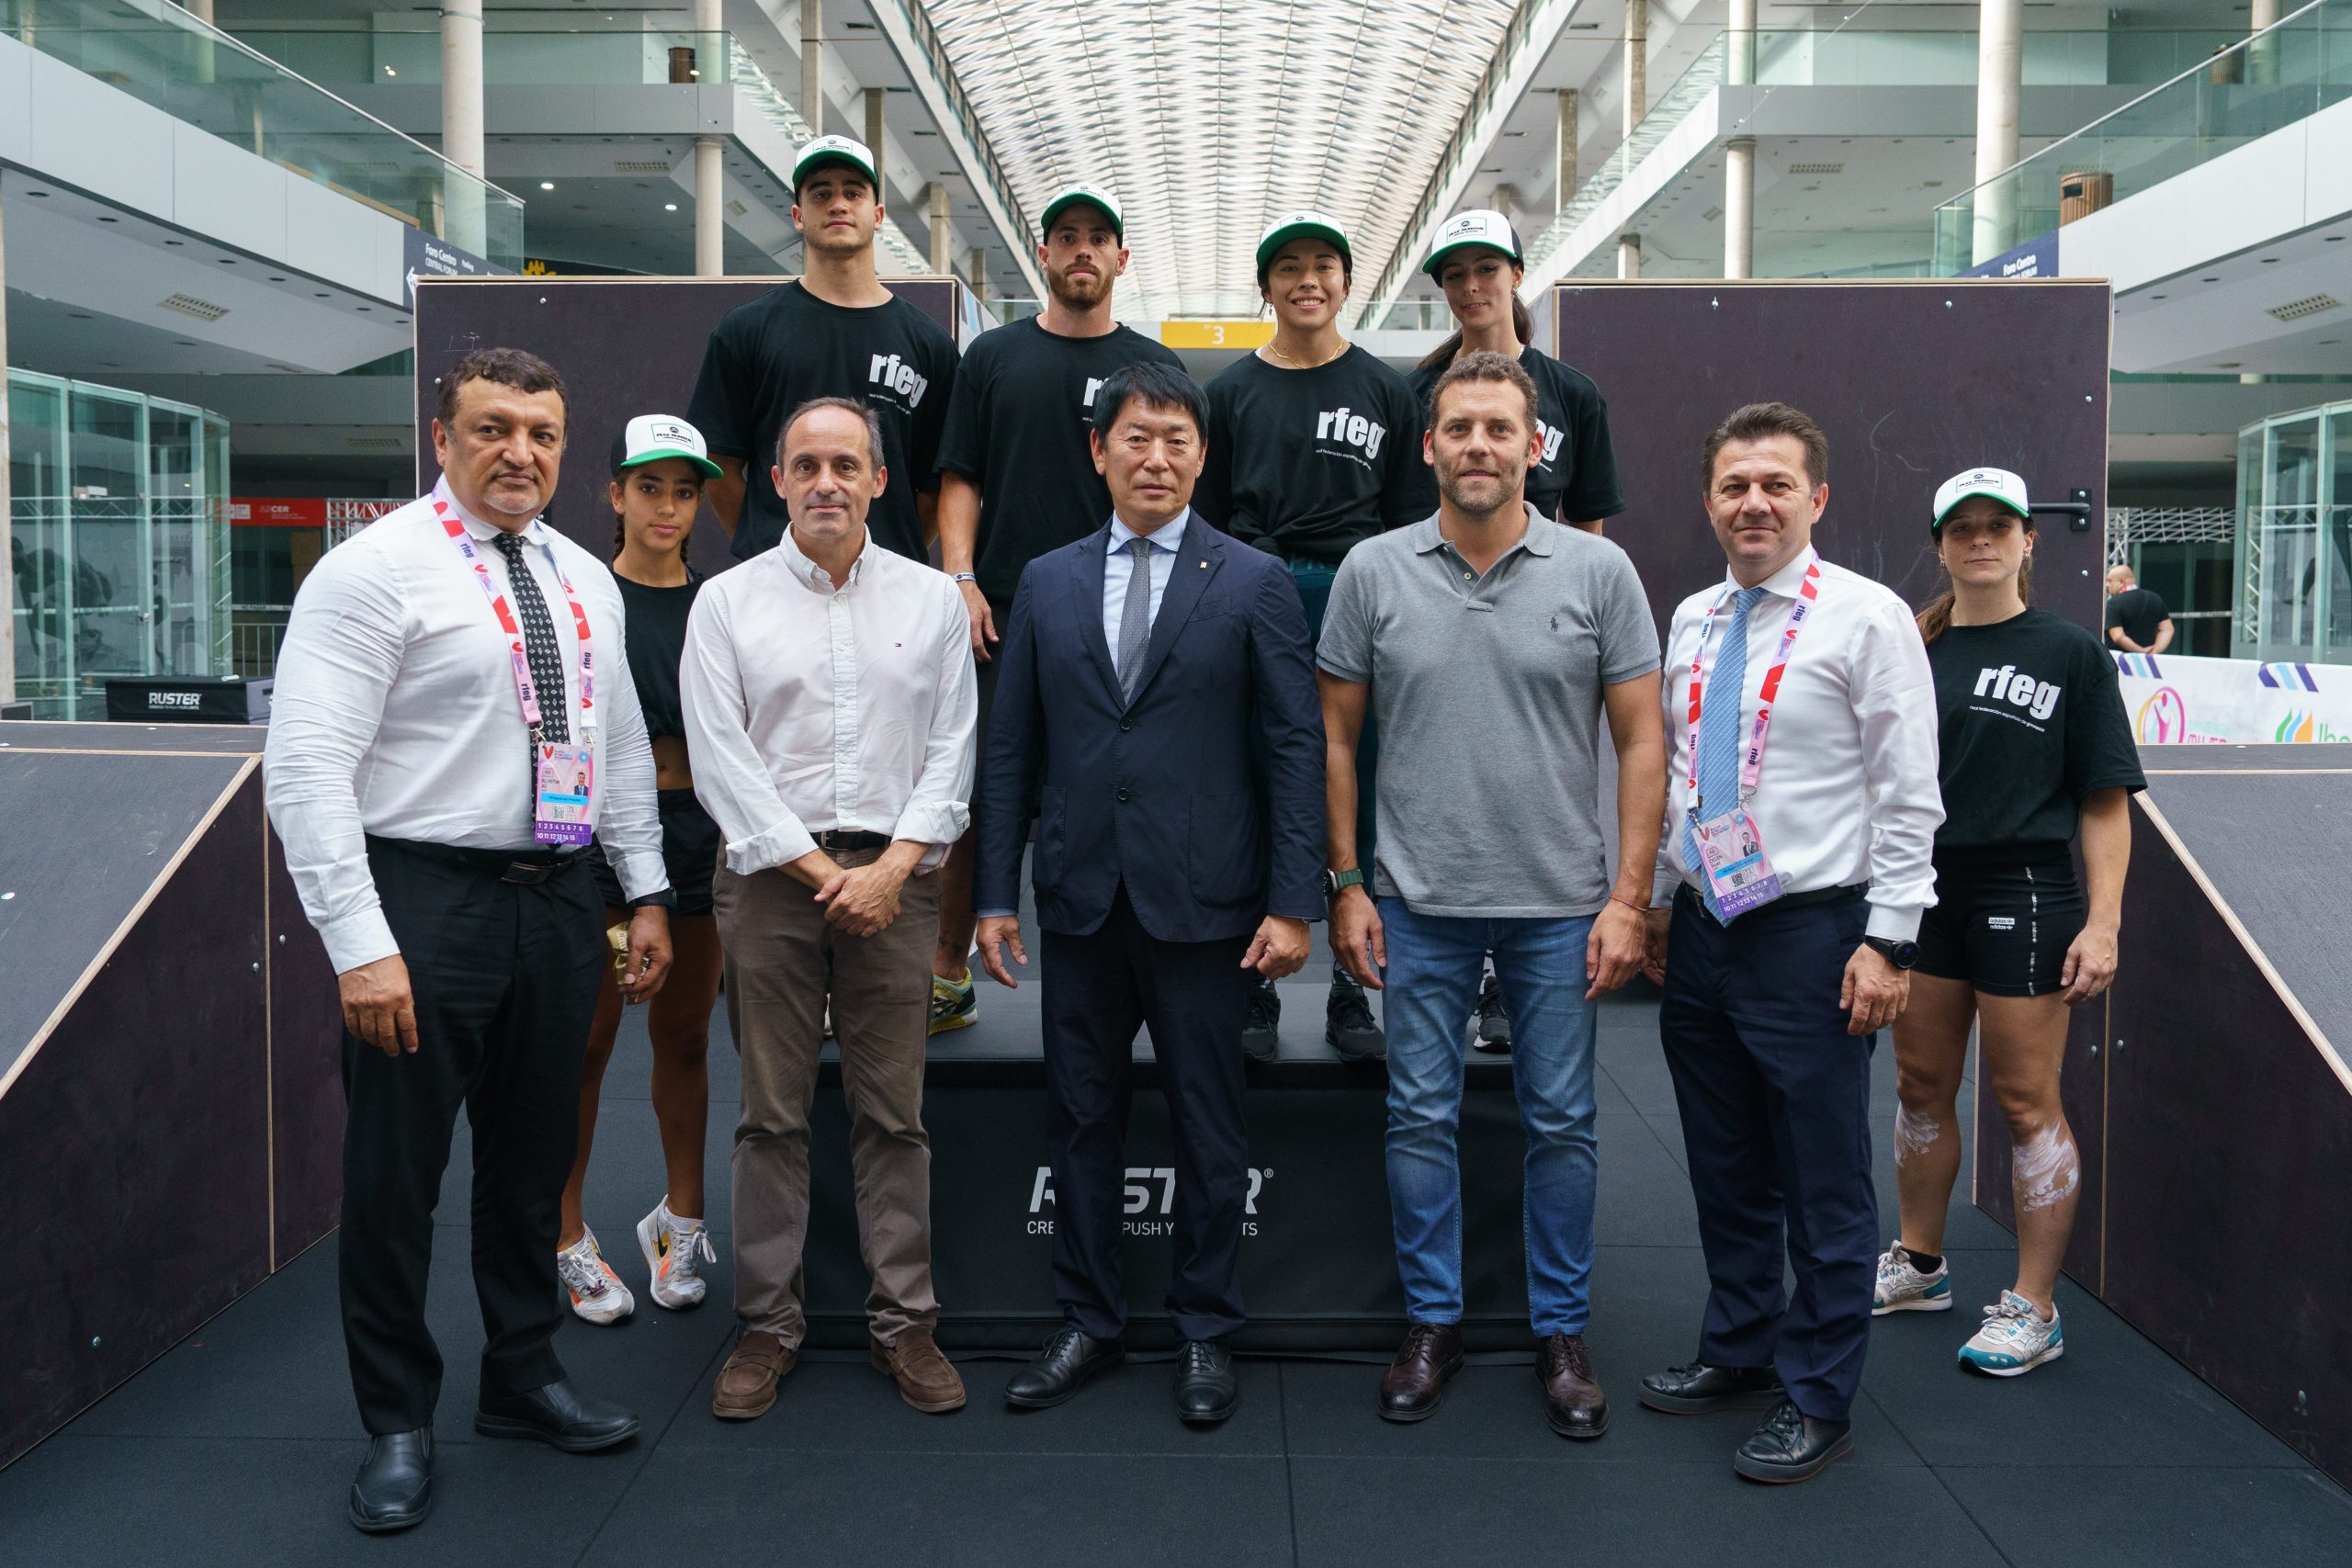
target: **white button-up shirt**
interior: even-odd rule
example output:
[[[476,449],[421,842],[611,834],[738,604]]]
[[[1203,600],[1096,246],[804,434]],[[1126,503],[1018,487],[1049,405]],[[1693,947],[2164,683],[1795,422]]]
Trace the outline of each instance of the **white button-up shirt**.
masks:
[[[814,835],[827,830],[870,831],[929,845],[919,868],[934,868],[968,826],[978,700],[967,613],[957,586],[944,574],[867,542],[841,587],[800,550],[789,528],[779,545],[706,583],[689,615],[680,691],[696,793],[723,832],[727,867],[743,876],[799,859],[817,847]]]
[[[1798,635],[1774,708],[1757,792],[1750,805],[1768,856],[1788,894],[1869,883],[1869,935],[1901,941],[1915,939],[1924,908],[1933,905],[1932,839],[1944,816],[1939,784],[1938,708],[1923,640],[1909,608],[1889,588],[1823,560],[1815,607]],[[1738,586],[1726,573],[1724,581],[1684,599],[1674,613],[1664,667],[1669,788],[1655,901],[1663,902],[1678,881],[1699,890],[1704,871],[1681,863],[1690,809],[1692,736],[1688,717],[1690,669],[1708,609]],[[1752,731],[1763,682],[1815,553],[1810,548],[1766,581],[1748,616],[1746,675],[1738,734],[1743,755]],[[1726,601],[1708,644],[1708,672],[1712,675],[1732,610]]]
[[[397,953],[366,858],[364,835],[503,851],[532,847],[535,777],[506,635],[433,508],[436,496],[453,506],[487,562],[493,583],[511,596],[506,557],[490,543],[498,529],[459,507],[444,484],[324,554],[300,588],[279,652],[265,759],[267,807],[302,904],[338,973]],[[549,551],[562,561],[588,621],[596,664],[595,771],[589,818],[632,899],[665,888],[650,748],[626,658],[623,601],[605,564],[537,520],[524,530],[525,558],[548,605],[565,670],[563,695],[573,741],[582,739],[578,638]]]

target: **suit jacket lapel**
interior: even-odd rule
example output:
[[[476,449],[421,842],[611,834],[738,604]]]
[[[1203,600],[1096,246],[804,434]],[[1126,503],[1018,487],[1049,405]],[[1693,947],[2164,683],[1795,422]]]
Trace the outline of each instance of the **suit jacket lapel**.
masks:
[[[1102,680],[1114,708],[1124,706],[1124,699],[1103,629],[1103,599],[1109,528],[1107,525],[1081,542],[1075,567],[1069,582],[1072,609],[1077,620],[1080,642]]]
[[[1184,536],[1152,627],[1142,672],[1136,688],[1137,698],[1147,690],[1204,592],[1219,570],[1222,543],[1215,530],[1195,512],[1186,520]]]

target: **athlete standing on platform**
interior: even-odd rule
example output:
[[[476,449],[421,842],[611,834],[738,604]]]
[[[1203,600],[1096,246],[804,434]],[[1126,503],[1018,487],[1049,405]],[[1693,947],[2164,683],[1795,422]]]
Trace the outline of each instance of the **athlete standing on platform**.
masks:
[[[1182,368],[1173,352],[1111,319],[1113,288],[1128,262],[1121,206],[1109,192],[1076,184],[1059,192],[1044,208],[1037,256],[1049,290],[1043,315],[990,330],[975,340],[958,369],[941,441],[938,526],[942,568],[956,580],[970,616],[979,705],[978,729],[983,745],[999,668],[994,656],[1022,572],[1031,559],[1096,532],[1112,511],[1109,489],[1094,467],[1089,445],[1095,394],[1114,371],[1145,361]],[[970,904],[976,837],[968,834],[951,853],[940,873],[941,919],[930,1022],[933,1034],[978,1021],[968,960],[976,923]]]
[[[726,313],[711,335],[686,416],[705,435],[723,474],[708,485],[708,499],[741,559],[773,547],[789,525],[786,505],[767,478],[785,416],[812,398],[853,397],[871,406],[881,422],[892,486],[876,498],[868,524],[873,539],[897,554],[927,563],[939,437],[956,370],[956,346],[944,328],[879,283],[875,258],[876,235],[886,216],[875,157],[864,144],[842,136],[821,136],[802,146],[794,164],[794,220],[804,240],[805,275]]]
[[[645,717],[654,760],[663,858],[676,902],[671,912],[674,969],[647,1018],[652,1050],[651,1101],[661,1133],[667,1179],[666,1194],[636,1227],[656,1303],[676,1311],[700,1304],[707,1290],[698,1265],[714,1257],[704,1225],[704,1150],[708,1105],[707,1034],[719,981],[721,953],[712,910],[711,882],[721,846],[719,829],[694,795],[678,688],[687,616],[703,580],[686,565],[685,549],[707,479],[718,474],[696,429],[673,416],[652,414],[632,418],[613,444],[609,499],[618,516],[613,574],[627,610],[627,663]],[[624,1005],[639,999],[608,964],[599,989],[581,1088],[578,1150],[564,1194],[558,1268],[575,1314],[591,1323],[616,1323],[634,1311],[634,1297],[605,1260],[582,1215],[582,1195],[599,1111],[601,1083],[613,1050]],[[601,845],[588,859],[610,923],[627,919],[626,900]]]
[[[1365,538],[1419,521],[1436,511],[1436,491],[1422,455],[1422,414],[1410,385],[1374,355],[1344,341],[1338,323],[1351,281],[1351,250],[1342,227],[1327,215],[1303,210],[1279,219],[1266,230],[1256,250],[1258,285],[1277,322],[1272,341],[1215,377],[1207,388],[1209,420],[1199,509],[1226,532],[1286,560],[1313,638],[1319,638],[1332,582],[1350,547]],[[1344,1060],[1380,1060],[1386,1045],[1362,988],[1334,962],[1327,1010],[1326,1040]],[[1277,1050],[1281,1002],[1271,981],[1252,989],[1242,1040],[1251,1059],[1272,1060]],[[1369,858],[1373,843],[1377,733],[1367,725],[1359,751],[1359,849]]]
[[[1872,1312],[1946,1311],[1953,1304],[1949,1267],[1941,1254],[1946,1213],[1963,1149],[1956,1100],[1973,1025],[1981,1041],[1981,1082],[2000,1105],[2013,1145],[2010,1177],[2018,1239],[2018,1275],[1958,1354],[1962,1366],[1996,1376],[2017,1376],[2064,1351],[2054,1291],[2075,1217],[2081,1161],[2060,1100],[2070,1009],[2106,991],[2115,973],[2122,896],[2130,850],[2129,793],[2146,787],[2111,659],[2094,634],[2026,603],[2035,535],[2024,481],[2006,469],[1976,468],[1949,479],[1935,496],[1934,540],[1952,586],[1918,614],[1937,691],[1945,820],[1934,840],[1938,902],[1922,919],[1909,1008],[1894,1027],[1899,1095],[1894,1143],[1902,1233],[1880,1259]],[[2077,879],[2071,845],[2078,829],[2089,896]]]
[[[1624,511],[1604,401],[1591,379],[1532,345],[1532,320],[1516,294],[1523,276],[1521,243],[1508,219],[1500,212],[1482,209],[1461,213],[1445,223],[1423,269],[1442,288],[1458,330],[1408,375],[1426,421],[1429,399],[1444,370],[1468,353],[1489,350],[1516,360],[1536,384],[1540,453],[1526,475],[1526,502],[1543,518],[1598,535],[1605,518]],[[1500,1053],[1510,1047],[1510,1025],[1491,964],[1487,969],[1471,1024],[1471,1045],[1483,1052]]]

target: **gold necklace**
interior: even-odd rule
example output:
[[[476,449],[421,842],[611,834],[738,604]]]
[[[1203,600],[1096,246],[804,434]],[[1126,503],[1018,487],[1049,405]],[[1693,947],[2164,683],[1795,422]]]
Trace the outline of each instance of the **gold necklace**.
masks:
[[[1266,345],[1270,352],[1294,367],[1304,369],[1317,368],[1333,362],[1347,352],[1349,345],[1343,342],[1339,350],[1322,359],[1310,364],[1295,359],[1281,349],[1276,342],[1270,339]]]

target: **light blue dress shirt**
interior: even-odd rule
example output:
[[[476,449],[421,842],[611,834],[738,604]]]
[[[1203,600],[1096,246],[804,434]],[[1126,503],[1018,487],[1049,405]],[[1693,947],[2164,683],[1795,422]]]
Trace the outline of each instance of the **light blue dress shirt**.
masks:
[[[1131,540],[1146,536],[1153,547],[1148,555],[1150,570],[1150,614],[1155,624],[1191,516],[1190,510],[1147,536],[1140,536],[1114,515],[1110,525],[1103,595],[1103,627],[1106,644],[1115,657],[1120,645],[1121,619],[1134,563],[1130,549]]]

